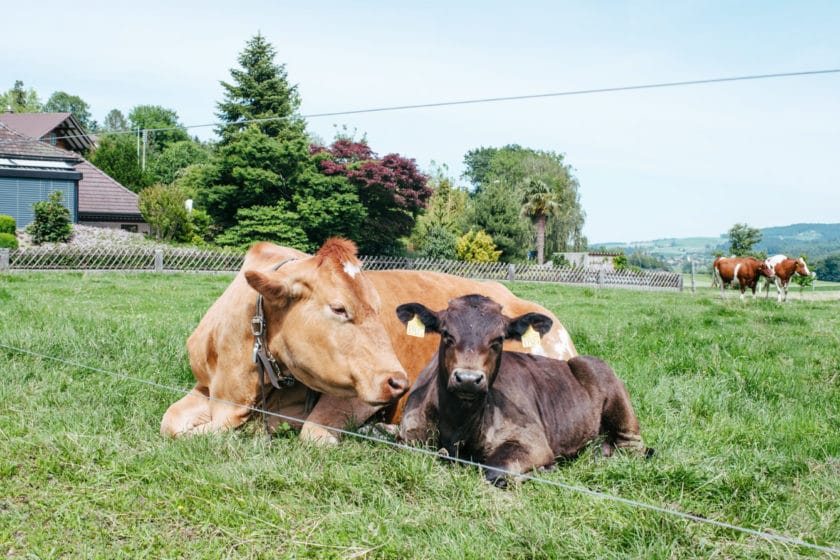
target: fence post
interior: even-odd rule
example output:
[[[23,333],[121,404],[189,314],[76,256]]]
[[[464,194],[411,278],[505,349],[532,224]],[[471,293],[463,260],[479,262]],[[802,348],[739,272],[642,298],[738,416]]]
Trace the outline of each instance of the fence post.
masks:
[[[601,289],[604,285],[604,269],[600,267],[598,274],[598,285]]]
[[[160,249],[155,249],[154,254],[154,268],[155,272],[163,272],[163,251]]]
[[[2,248],[4,249],[0,249],[0,272],[8,271],[10,267],[10,249],[6,248]]]
[[[507,277],[508,281],[512,282],[515,281],[515,265],[513,264],[508,264],[508,268]]]
[[[691,259],[691,290],[692,294],[696,294],[695,272],[695,263],[693,259]]]

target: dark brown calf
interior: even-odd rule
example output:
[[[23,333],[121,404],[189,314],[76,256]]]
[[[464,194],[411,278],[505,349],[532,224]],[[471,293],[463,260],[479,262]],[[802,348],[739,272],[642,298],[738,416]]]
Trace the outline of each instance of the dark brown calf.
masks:
[[[552,464],[558,457],[573,458],[593,439],[603,434],[602,453],[609,457],[617,446],[647,453],[641,439],[638,422],[625,387],[605,362],[595,357],[582,356],[562,361],[524,353],[502,351],[504,339],[528,340],[551,329],[551,319],[539,313],[530,313],[514,318],[503,316],[500,305],[481,295],[470,295],[451,300],[447,309],[435,313],[419,303],[403,304],[396,309],[400,320],[441,334],[439,351],[420,374],[406,403],[400,428],[400,440],[410,443],[431,443],[446,450],[449,455],[468,459],[487,465],[485,479],[499,486],[505,486],[507,473],[519,474]]]
[[[758,280],[762,277],[770,277],[774,274],[767,264],[752,257],[717,257],[713,264],[713,277],[720,283],[722,299],[725,299],[725,287],[734,282],[738,283],[741,292],[740,299],[743,300],[745,291],[747,287],[751,288],[753,299],[755,299],[755,293]]]

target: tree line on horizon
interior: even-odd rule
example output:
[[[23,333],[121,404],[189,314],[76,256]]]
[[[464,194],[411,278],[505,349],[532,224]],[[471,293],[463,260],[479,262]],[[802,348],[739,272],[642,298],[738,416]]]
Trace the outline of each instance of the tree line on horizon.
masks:
[[[219,125],[215,130],[218,140],[204,142],[191,137],[174,110],[155,105],[137,105],[125,115],[118,109],[110,110],[101,125],[92,118],[89,105],[77,96],[55,91],[46,104],[41,104],[36,92],[17,81],[12,89],[0,95],[0,102],[18,112],[71,112],[97,139],[96,148],[84,155],[97,167],[139,195],[140,209],[156,237],[169,241],[244,247],[256,241],[269,241],[311,252],[330,236],[353,238],[363,254],[404,254],[453,259],[517,262],[532,257],[540,262],[561,251],[586,249],[586,239],[582,234],[585,214],[580,204],[578,180],[563,154],[513,145],[473,149],[464,156],[466,188],[441,165],[424,174],[413,159],[392,153],[381,156],[369,146],[366,136],[340,129],[329,145],[308,132],[299,111],[300,97],[297,86],[290,84],[284,64],[275,63],[276,51],[260,33],[248,40],[228,81],[222,81],[223,99],[217,103]],[[191,211],[184,206],[187,199],[195,201]]]

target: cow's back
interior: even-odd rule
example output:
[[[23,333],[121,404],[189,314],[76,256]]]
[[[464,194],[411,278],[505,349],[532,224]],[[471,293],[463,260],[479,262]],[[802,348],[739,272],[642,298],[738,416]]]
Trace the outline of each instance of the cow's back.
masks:
[[[601,426],[602,403],[607,392],[613,389],[611,380],[593,368],[575,368],[584,372],[583,379],[579,378],[566,360],[556,360],[515,352],[504,352],[498,375],[492,387],[494,398],[504,410],[504,414],[497,414],[491,422],[497,422],[503,417],[511,437],[528,442],[527,435],[521,433],[523,429],[544,432],[555,456],[572,456],[579,450],[582,444],[596,437]],[[592,357],[580,357],[575,359],[584,363]],[[493,428],[497,433],[501,427],[494,424]],[[506,404],[498,402],[502,398]]]
[[[501,304],[505,315],[516,316],[531,312],[546,314],[553,322],[551,331],[544,336],[542,346],[547,356],[559,359],[568,359],[578,354],[570,337],[560,321],[547,309],[537,304],[517,297],[500,283],[489,281],[481,282],[441,273],[422,271],[391,270],[387,271],[369,271],[365,273],[378,291],[382,304],[381,315],[398,357],[412,380],[431,359],[438,347],[439,339],[437,335],[427,335],[423,339],[405,336],[405,328],[396,316],[396,309],[399,305],[412,302],[418,302],[432,309],[445,309],[451,299],[470,294],[482,294]],[[519,341],[505,341],[505,349],[513,351],[527,351]]]

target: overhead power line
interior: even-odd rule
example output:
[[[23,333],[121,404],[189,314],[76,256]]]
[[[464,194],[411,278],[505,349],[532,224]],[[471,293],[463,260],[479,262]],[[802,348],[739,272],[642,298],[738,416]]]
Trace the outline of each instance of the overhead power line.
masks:
[[[308,119],[385,112],[400,111],[515,101],[598,94],[704,85],[722,83],[800,77],[816,76],[840,73],[840,68],[765,74],[745,75],[680,81],[570,90],[555,92],[467,99],[403,105],[387,106],[287,116],[243,120],[230,123],[218,122],[194,125],[144,129],[149,132],[176,130],[185,130],[218,126],[222,127],[298,119]],[[100,131],[95,134],[137,134],[137,129],[127,131]],[[74,135],[61,138],[75,138],[83,135]]]

